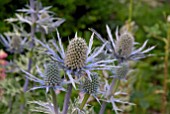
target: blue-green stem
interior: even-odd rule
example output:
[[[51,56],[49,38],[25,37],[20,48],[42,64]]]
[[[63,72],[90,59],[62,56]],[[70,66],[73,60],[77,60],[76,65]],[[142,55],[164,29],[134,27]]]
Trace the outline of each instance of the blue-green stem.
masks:
[[[57,100],[57,96],[54,90],[52,89],[51,88],[52,99],[54,107],[54,110],[55,114],[58,114],[58,107]]]
[[[167,83],[168,77],[168,66],[169,68],[168,64],[169,56],[170,42],[170,24],[168,23],[167,35],[167,39],[165,39],[165,44],[164,51],[165,49],[164,64],[164,74],[163,87],[162,102],[163,102],[162,105],[162,109],[161,110],[162,114],[166,114],[167,112],[166,113],[167,108],[167,104],[168,100],[167,102],[168,87]]]
[[[67,114],[68,109],[69,105],[70,97],[71,99],[72,88],[72,84],[68,84],[67,91],[67,93],[66,93],[64,102],[63,109],[62,113],[65,114]]]
[[[30,51],[31,55],[30,53],[31,57],[30,55],[28,63],[28,67],[27,71],[30,72],[31,71],[32,63],[33,63],[32,58],[32,50],[34,46],[34,42],[35,32],[35,25],[34,23],[31,27],[31,34],[30,32],[31,36],[31,41],[30,45],[31,53]],[[23,92],[25,92],[23,94],[28,90],[29,80],[26,76],[25,81],[23,88]],[[36,9],[35,8],[34,0],[30,0],[30,5],[32,9]],[[34,15],[32,12],[31,17],[33,21],[33,24],[36,20],[36,18],[35,13]],[[24,109],[24,104],[21,104],[20,109],[20,111],[21,109],[20,114],[22,114],[22,113]]]
[[[85,105],[87,101],[90,96],[90,94],[86,93],[84,96],[84,97],[79,109],[82,110]]]

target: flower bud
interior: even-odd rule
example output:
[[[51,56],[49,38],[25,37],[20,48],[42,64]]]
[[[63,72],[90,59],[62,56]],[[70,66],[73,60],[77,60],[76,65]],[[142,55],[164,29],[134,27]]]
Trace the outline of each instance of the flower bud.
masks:
[[[93,94],[97,93],[97,90],[99,86],[98,75],[95,73],[94,72],[91,76],[92,80],[91,80],[88,78],[86,78],[84,83],[82,87],[83,91],[89,94]]]
[[[45,71],[45,82],[47,86],[53,86],[60,85],[61,81],[60,72],[56,63],[49,63],[46,68]]]
[[[116,42],[116,50],[115,50],[118,56],[122,57],[126,57],[125,58],[129,56],[131,53],[133,48],[134,40],[133,36],[129,33],[127,32],[126,32],[122,34]]]

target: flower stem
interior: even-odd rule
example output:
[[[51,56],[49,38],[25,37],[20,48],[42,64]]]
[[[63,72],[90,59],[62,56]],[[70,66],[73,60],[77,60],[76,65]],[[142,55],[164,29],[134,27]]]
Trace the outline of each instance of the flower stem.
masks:
[[[69,101],[71,97],[72,89],[72,84],[68,84],[67,93],[66,93],[63,107],[63,112],[62,110],[63,114],[67,114],[68,109],[69,105]]]
[[[116,79],[116,81],[114,87],[111,92],[111,93],[113,96],[116,91],[119,85],[120,81],[120,79]]]
[[[31,33],[29,34],[31,34],[30,38],[31,36],[31,41],[30,45],[31,53],[30,51],[31,55],[30,53],[31,56],[29,58],[28,67],[27,71],[28,69],[28,72],[30,72],[33,61],[32,63],[32,50],[34,46],[34,42],[35,32],[35,25],[33,24],[31,27]],[[24,93],[23,94],[28,90],[29,80],[26,76],[24,85],[23,89]],[[28,0],[30,1],[30,5],[32,9],[35,9],[35,5],[34,0]],[[34,15],[32,12],[31,17],[34,23],[36,21],[36,20],[35,16],[36,18],[35,13]],[[20,109],[20,113],[22,114],[22,113],[24,109],[24,104],[21,104]]]
[[[55,114],[58,114],[58,109],[57,100],[57,96],[54,90],[52,89],[51,88],[52,99],[54,107],[54,110]]]
[[[90,94],[86,93],[84,96],[84,98],[80,106],[80,110],[82,110],[85,105],[87,101],[90,96]]]
[[[167,101],[168,87],[167,89],[168,85],[167,87],[168,73],[168,65],[169,55],[170,41],[170,26],[168,23],[169,27],[168,25],[167,35],[167,39],[165,41],[165,45],[164,49],[165,53],[164,60],[164,74],[163,87],[163,91],[164,91],[162,95],[162,103],[163,101],[162,105],[162,109],[161,110],[162,114],[166,114],[167,106]]]
[[[119,85],[120,81],[120,79],[113,79],[109,90],[108,90],[106,94],[106,98],[109,98],[112,94],[113,96],[116,91]],[[104,112],[106,108],[107,102],[103,101],[102,104],[99,114],[104,114]]]

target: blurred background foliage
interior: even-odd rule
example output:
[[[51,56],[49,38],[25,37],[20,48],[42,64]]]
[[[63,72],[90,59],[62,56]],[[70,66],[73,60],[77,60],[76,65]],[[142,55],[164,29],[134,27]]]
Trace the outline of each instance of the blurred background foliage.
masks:
[[[170,21],[168,22],[167,18],[170,13],[170,0],[134,0],[132,10],[132,21],[136,29],[134,33],[135,39],[138,42],[143,42],[147,39],[149,39],[149,45],[156,45],[156,48],[152,51],[153,57],[149,57],[141,61],[134,65],[132,65],[134,69],[137,69],[136,73],[132,74],[135,81],[131,82],[132,88],[130,97],[130,101],[135,103],[137,105],[133,107],[126,113],[135,114],[160,114],[161,110],[163,89],[164,72],[164,66],[165,46],[167,42],[164,41],[163,38],[168,39],[168,33]],[[66,22],[59,27],[60,34],[65,42],[68,43],[67,39],[73,37],[77,30],[79,36],[83,37],[88,40],[91,33],[87,28],[93,28],[99,32],[102,36],[107,37],[105,26],[107,23],[111,28],[113,34],[117,26],[121,27],[126,24],[129,17],[129,0],[41,0],[43,6],[54,6],[50,9],[55,12],[57,17],[61,17],[66,19]],[[24,102],[22,98],[22,93],[23,79],[17,74],[8,74],[8,75],[5,81],[1,81],[0,84],[4,88],[4,92],[0,105],[0,114],[10,113],[10,114],[14,114],[19,113],[15,111],[19,108],[19,103]],[[15,16],[16,9],[20,9],[25,6],[28,2],[28,0],[0,0],[0,33],[6,32],[11,30],[11,26],[4,21],[4,19]],[[37,96],[40,100],[40,96],[44,96],[43,91],[39,90],[39,93],[35,92],[27,94],[26,98],[35,100]],[[170,93],[169,88],[167,94],[167,107],[170,107]],[[111,106],[108,105],[108,109],[105,114],[112,114],[115,112],[111,111]],[[168,77],[167,82],[167,87],[170,88],[170,77]],[[100,108],[99,106],[94,108],[97,112]],[[167,114],[170,114],[170,109],[167,108]],[[8,60],[13,56],[14,55],[9,55]],[[63,98],[61,98],[59,102],[62,103]],[[95,44],[100,43],[96,40]],[[0,48],[3,48],[1,44]],[[13,110],[11,113],[9,110]],[[10,101],[13,105],[9,103]],[[170,63],[170,60],[167,61]],[[167,73],[170,74],[170,71]]]

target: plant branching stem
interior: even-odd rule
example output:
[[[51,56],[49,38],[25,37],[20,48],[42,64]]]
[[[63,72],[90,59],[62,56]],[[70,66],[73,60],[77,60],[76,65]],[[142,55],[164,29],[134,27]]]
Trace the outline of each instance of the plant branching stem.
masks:
[[[57,96],[54,90],[52,89],[51,88],[52,98],[53,103],[54,107],[54,110],[55,114],[58,114],[58,107],[57,100]]]
[[[162,98],[163,103],[162,106],[162,111],[161,109],[162,114],[166,114],[167,104],[167,96],[168,90],[167,86],[168,74],[168,63],[169,55],[170,41],[170,26],[169,28],[170,24],[168,27],[169,27],[167,33],[167,38],[165,44],[165,49],[164,64],[164,74],[163,87],[164,93],[163,91]]]
[[[62,110],[63,114],[67,114],[68,109],[69,105],[70,97],[71,99],[72,88],[72,84],[68,84],[67,93],[66,93],[63,107],[63,112]]]
[[[86,93],[84,96],[83,100],[80,106],[80,110],[82,110],[85,105],[87,101],[90,96],[90,94]]]
[[[31,51],[30,54],[31,52],[28,62],[28,67],[27,71],[30,72],[31,71],[32,61],[32,56],[31,58],[32,54],[32,50],[34,46],[34,42],[35,32],[35,24],[32,24],[31,29],[31,34],[30,32],[31,36],[31,40],[30,47]],[[28,90],[29,80],[26,76],[25,78],[25,82],[23,87],[23,91],[24,93],[23,94]],[[34,0],[30,0],[30,5],[33,10],[35,7]],[[36,21],[36,17],[35,14],[32,13],[31,16],[33,23]],[[24,104],[21,104],[20,108],[21,112],[20,113],[22,114],[22,112],[24,108]]]

